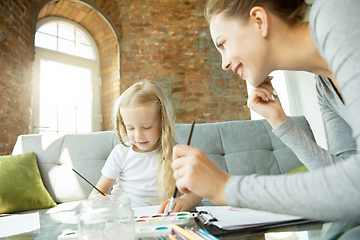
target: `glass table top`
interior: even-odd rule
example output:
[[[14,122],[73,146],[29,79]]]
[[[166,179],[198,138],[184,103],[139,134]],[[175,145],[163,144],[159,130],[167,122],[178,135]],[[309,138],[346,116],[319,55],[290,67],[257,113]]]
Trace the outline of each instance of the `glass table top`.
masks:
[[[245,231],[238,233],[216,236],[220,239],[229,240],[233,239],[246,240],[302,240],[323,240],[330,239],[341,231],[348,223],[343,222],[325,223],[319,222],[317,223],[312,223],[299,225],[295,225],[258,231]],[[0,240],[10,239],[13,240],[30,240],[34,239],[43,240],[57,240],[59,235],[65,232],[69,232],[77,229],[77,224],[73,221],[79,212],[76,208],[74,211],[68,211],[52,213],[48,213],[46,212],[40,213],[40,224],[41,228],[32,232],[12,236],[4,238],[0,238]],[[195,221],[193,221],[191,226],[199,228]]]

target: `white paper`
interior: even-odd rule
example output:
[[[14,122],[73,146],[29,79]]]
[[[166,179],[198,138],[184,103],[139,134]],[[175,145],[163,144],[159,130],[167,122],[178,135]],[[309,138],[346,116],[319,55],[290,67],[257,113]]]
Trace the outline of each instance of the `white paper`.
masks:
[[[134,217],[146,216],[150,216],[156,214],[158,210],[160,205],[156,205],[154,206],[148,206],[142,207],[132,208],[134,213]]]
[[[252,227],[272,223],[278,223],[297,220],[303,219],[301,217],[274,213],[262,211],[253,210],[245,208],[236,208],[229,206],[203,206],[199,207],[196,207],[197,211],[206,211],[212,214],[213,217],[217,219],[217,221],[212,223],[219,228],[228,230],[233,229],[238,229],[244,227]]]
[[[36,230],[40,228],[39,213],[40,212],[35,212],[37,213],[12,215],[0,216],[0,238],[16,235]]]

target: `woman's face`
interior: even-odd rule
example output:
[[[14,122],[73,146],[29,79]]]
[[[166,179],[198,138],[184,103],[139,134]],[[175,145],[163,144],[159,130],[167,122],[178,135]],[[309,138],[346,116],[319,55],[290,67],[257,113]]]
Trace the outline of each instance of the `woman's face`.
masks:
[[[224,18],[221,13],[212,16],[210,23],[210,30],[213,41],[222,56],[222,68],[225,70],[231,70],[236,73],[243,79],[247,80],[253,87],[260,85],[266,78],[271,71],[271,65],[269,59],[269,45],[259,23],[255,18],[250,17],[248,23],[242,23],[239,19],[229,18]]]

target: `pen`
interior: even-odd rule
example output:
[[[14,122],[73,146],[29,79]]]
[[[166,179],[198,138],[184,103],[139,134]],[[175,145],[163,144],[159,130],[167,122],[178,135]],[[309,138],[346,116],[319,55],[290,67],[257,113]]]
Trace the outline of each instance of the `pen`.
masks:
[[[96,187],[91,183],[84,177],[73,168],[71,169],[82,178],[88,183],[95,189],[99,192],[104,196],[106,196],[106,194],[105,194]]]
[[[175,202],[176,196],[178,192],[178,190],[176,186],[175,186],[172,197],[171,198],[168,212],[167,216],[172,212]],[[192,121],[192,123],[187,143],[187,145],[190,145],[192,134],[195,122],[196,121]]]

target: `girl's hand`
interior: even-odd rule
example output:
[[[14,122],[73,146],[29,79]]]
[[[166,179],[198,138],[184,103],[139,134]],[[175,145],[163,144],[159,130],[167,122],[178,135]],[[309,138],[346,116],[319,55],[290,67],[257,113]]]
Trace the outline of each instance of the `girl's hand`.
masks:
[[[271,83],[272,78],[268,77],[264,82],[257,87],[253,89],[252,93],[249,95],[248,102],[248,107],[256,112],[265,118],[274,129],[278,127],[281,123],[287,119],[287,117],[282,107],[279,99],[276,92],[273,87]]]
[[[184,200],[180,198],[176,198],[175,201],[175,203],[172,212],[183,212],[188,210],[188,203]],[[164,201],[160,204],[158,211],[158,213],[167,213],[170,206],[170,200],[172,199],[168,199]]]
[[[105,194],[107,195],[111,192],[110,191],[116,180],[117,179],[110,179],[102,175],[96,186],[97,188]],[[92,198],[99,197],[99,195],[102,197],[104,197],[100,192],[95,189],[93,189],[93,190],[90,194],[88,198],[90,199]]]
[[[182,192],[186,194],[194,193],[200,197],[204,197],[215,204],[222,205],[226,205],[224,194],[225,185],[230,176],[216,165],[204,152],[199,149],[191,147],[187,145],[176,145],[173,150],[173,160],[172,167],[174,171],[174,176],[178,189]]]
[[[88,198],[90,199],[99,198],[106,197],[104,196],[100,193],[95,193],[99,191],[94,192],[96,191],[93,192],[91,193]],[[111,196],[107,194],[106,194],[106,196]]]

